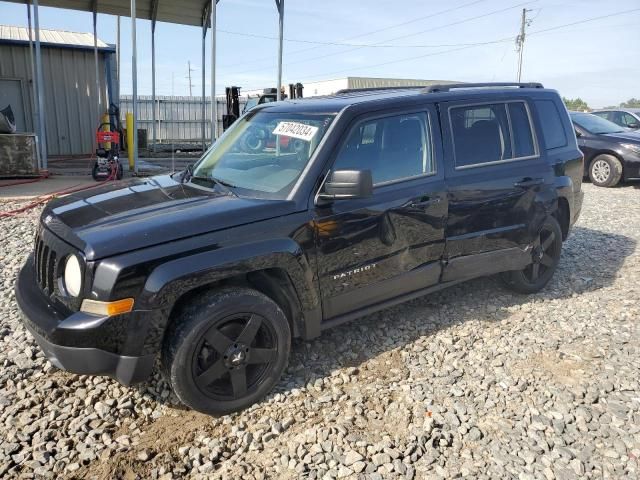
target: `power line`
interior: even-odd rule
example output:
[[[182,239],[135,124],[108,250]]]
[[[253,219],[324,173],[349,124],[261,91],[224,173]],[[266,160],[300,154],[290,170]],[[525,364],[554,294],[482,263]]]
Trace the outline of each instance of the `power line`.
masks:
[[[384,66],[391,64],[400,63],[413,60],[455,52],[485,45],[490,42],[481,42],[481,43],[441,51],[398,59],[386,62],[358,67],[354,67],[311,76],[306,78],[313,78],[341,73],[347,71]],[[598,20],[640,11],[640,8],[628,10],[600,16],[589,18],[566,24],[555,26],[529,33],[528,35],[532,35],[573,26]],[[497,43],[499,40],[494,40],[489,43]],[[506,40],[512,41],[514,37],[510,37]]]
[[[497,14],[535,2],[538,0],[529,0],[531,1],[522,2],[512,6],[467,18],[446,24],[427,29],[417,32],[400,36],[386,40],[387,41],[393,41],[418,35],[465,23]],[[318,60],[337,55],[341,55],[361,49],[366,47],[356,47],[340,52],[335,52],[320,56],[312,57],[294,62],[287,63],[286,66],[289,66]],[[254,69],[245,70],[238,72],[235,74],[251,73],[262,69]],[[477,44],[464,45],[467,47],[475,46]]]
[[[386,27],[366,32],[353,36],[348,37],[344,40],[351,40],[371,35],[410,24],[462,9],[487,1],[488,0],[475,0],[458,6],[443,10],[396,24],[391,25]],[[260,36],[238,32],[223,31],[226,33],[251,37],[254,37],[278,40],[278,37]],[[288,54],[293,55],[313,50],[321,46],[321,42],[318,46],[296,50]],[[225,68],[248,64],[255,64],[255,62],[241,62],[224,66]],[[290,39],[285,39],[285,41],[290,41]],[[224,30],[217,30],[221,32]],[[265,61],[260,62],[264,63]]]

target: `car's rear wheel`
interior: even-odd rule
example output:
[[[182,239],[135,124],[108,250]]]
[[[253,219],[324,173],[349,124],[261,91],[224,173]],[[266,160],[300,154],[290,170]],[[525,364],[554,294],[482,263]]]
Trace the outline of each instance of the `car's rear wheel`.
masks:
[[[546,219],[533,242],[531,250],[531,262],[523,270],[505,272],[501,276],[505,284],[511,289],[519,293],[529,294],[539,292],[550,281],[556,269],[560,259],[562,244],[562,233],[561,228],[558,222],[555,218],[550,216]]]
[[[178,311],[166,336],[162,357],[163,371],[179,399],[188,406],[203,413],[221,415],[244,409],[264,397],[278,381],[287,363],[290,349],[290,329],[286,316],[275,302],[257,291],[245,288],[227,288],[208,295],[202,295],[185,305]]]
[[[619,159],[612,155],[606,154],[602,154],[594,158],[589,167],[589,177],[592,183],[598,186],[605,187],[612,187],[618,184],[622,176],[623,170],[622,164]]]

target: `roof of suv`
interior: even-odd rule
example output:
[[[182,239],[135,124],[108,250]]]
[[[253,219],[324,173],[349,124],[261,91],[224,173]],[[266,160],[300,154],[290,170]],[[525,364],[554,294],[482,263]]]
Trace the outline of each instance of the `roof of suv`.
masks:
[[[400,99],[412,100],[425,99],[427,95],[434,100],[443,101],[465,98],[496,96],[514,93],[514,91],[553,91],[543,88],[542,84],[529,83],[515,84],[511,83],[499,84],[473,84],[451,84],[409,87],[360,89],[342,90],[333,95],[321,96],[281,101],[264,104],[260,109],[267,109],[272,112],[290,112],[294,111],[320,113],[335,113],[350,105],[372,102],[380,102],[383,107],[385,103],[394,104]]]

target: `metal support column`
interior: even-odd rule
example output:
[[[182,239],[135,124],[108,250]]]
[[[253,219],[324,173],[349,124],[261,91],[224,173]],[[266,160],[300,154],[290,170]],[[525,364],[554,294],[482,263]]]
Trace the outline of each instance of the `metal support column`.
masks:
[[[216,69],[216,8],[217,0],[211,0],[211,76],[211,119],[212,123],[211,130],[212,145],[218,137],[217,104],[215,95]]]
[[[99,64],[97,44],[97,0],[94,0],[93,5],[93,25],[94,47],[95,80],[96,87],[97,105],[97,113],[99,118],[98,122],[101,122],[101,94],[99,72]]]
[[[29,1],[26,2],[27,7],[28,27],[29,49],[30,74],[31,82],[31,94],[33,109],[31,127],[34,132],[37,131],[39,123],[38,117],[37,98],[37,84],[35,76],[34,57],[33,48],[31,12],[31,5]],[[41,166],[41,158],[39,146],[36,145],[37,166]]]
[[[121,48],[120,35],[120,16],[117,16],[117,20],[116,45],[116,60],[117,82],[117,92],[116,96],[118,109],[120,106],[120,87],[121,83],[120,82],[121,78],[120,59]]]
[[[155,55],[155,32],[158,4],[158,0],[154,0],[152,4],[151,33],[151,51],[152,71],[152,133],[153,151],[156,151],[157,136],[156,125],[157,118],[156,117],[156,78]]]
[[[276,88],[277,86],[277,101],[281,100],[282,73],[283,40],[283,33],[284,11],[284,0],[275,0],[278,11],[279,17],[279,30],[278,53],[278,74]]]
[[[127,146],[133,150],[134,169],[134,173],[138,174],[138,148],[137,125],[137,57],[136,34],[136,0],[131,0],[130,5],[131,27],[132,57],[132,100],[133,132],[132,131],[133,145]]]
[[[38,0],[33,0],[34,10],[35,42],[35,59],[36,81],[38,112],[38,121],[39,125],[38,132],[41,161],[41,169],[47,170],[47,155],[46,138],[45,117],[46,113],[44,109],[44,99],[42,69],[42,63],[40,39],[39,16]]]
[[[206,69],[205,65],[206,51],[206,35],[208,23],[208,15],[209,9],[207,6],[203,15],[201,55],[202,53],[201,64],[201,79],[202,83],[201,92],[202,95],[201,100],[201,126],[202,148],[204,153],[206,146],[206,93],[205,78]]]

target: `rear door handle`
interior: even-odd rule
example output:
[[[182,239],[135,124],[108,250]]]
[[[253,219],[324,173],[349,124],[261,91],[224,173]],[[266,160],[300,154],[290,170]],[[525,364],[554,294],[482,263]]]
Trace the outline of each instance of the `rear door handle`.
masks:
[[[543,178],[525,178],[520,181],[514,183],[514,186],[517,187],[523,188],[541,185],[545,182]]]
[[[440,197],[437,197],[433,198],[421,199],[420,201],[412,202],[409,206],[413,208],[421,208],[426,206],[431,205],[437,204],[441,202],[441,198]]]

